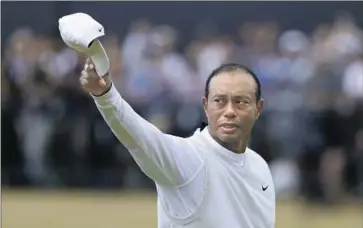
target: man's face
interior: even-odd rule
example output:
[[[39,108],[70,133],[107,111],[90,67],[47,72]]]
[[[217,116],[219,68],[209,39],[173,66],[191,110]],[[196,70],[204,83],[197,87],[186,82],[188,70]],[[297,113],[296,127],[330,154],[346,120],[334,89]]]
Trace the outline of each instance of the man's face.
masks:
[[[223,72],[215,76],[211,81],[209,87],[209,94],[208,98],[204,97],[203,102],[204,108],[206,113],[211,134],[216,137],[221,141],[227,143],[238,143],[247,139],[251,131],[255,121],[258,117],[262,109],[263,104],[263,100],[256,102],[256,92],[257,86],[252,76],[245,72],[237,70],[232,72]]]

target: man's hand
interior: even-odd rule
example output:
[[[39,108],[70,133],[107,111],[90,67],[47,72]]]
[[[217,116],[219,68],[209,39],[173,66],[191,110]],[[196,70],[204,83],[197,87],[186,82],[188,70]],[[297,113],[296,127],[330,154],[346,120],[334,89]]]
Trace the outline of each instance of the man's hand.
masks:
[[[79,80],[83,88],[90,93],[95,96],[100,96],[104,94],[109,90],[112,85],[112,84],[109,73],[108,73],[102,77],[99,76],[95,70],[95,66],[92,61],[90,57],[88,57],[85,64],[84,69]]]

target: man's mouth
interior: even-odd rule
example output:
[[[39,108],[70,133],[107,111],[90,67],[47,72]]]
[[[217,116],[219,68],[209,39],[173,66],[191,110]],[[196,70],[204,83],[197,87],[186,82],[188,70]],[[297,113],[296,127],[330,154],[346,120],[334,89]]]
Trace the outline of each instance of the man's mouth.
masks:
[[[231,132],[236,130],[238,127],[238,125],[237,124],[229,123],[225,123],[220,125],[223,130],[227,132]]]

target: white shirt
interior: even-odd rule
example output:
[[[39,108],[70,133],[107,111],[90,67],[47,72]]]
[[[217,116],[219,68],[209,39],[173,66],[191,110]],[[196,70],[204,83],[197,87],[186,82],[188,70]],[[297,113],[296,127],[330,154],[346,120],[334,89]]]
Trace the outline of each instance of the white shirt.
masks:
[[[210,135],[207,129],[197,131],[190,138],[182,138],[162,133],[154,126],[138,115],[121,97],[113,85],[109,92],[100,97],[94,97],[96,105],[113,132],[119,140],[129,151],[143,172],[156,183],[158,198],[158,228],[175,228],[179,227],[198,228],[273,228],[275,223],[275,195],[273,182],[268,165],[260,156],[249,148],[242,154],[236,154],[219,145]]]

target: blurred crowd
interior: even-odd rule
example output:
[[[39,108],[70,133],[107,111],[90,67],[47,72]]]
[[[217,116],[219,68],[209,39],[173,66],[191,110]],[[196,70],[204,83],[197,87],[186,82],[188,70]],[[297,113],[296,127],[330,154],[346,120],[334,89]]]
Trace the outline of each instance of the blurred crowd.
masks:
[[[363,32],[349,15],[341,15],[327,24],[319,24],[310,35],[296,29],[282,31],[276,22],[247,22],[237,28],[235,34],[221,34],[212,22],[202,23],[196,27],[194,39],[181,42],[177,29],[164,24],[152,24],[144,18],[133,22],[124,37],[107,34],[102,40],[111,62],[110,72],[119,91],[138,113],[164,132],[181,136],[189,136],[197,129],[201,121],[205,119],[201,102],[206,79],[213,69],[223,63],[236,62],[251,68],[260,78],[265,105],[262,117],[258,120],[251,138],[250,147],[262,155],[270,164],[279,197],[302,195],[314,200],[333,202],[343,199],[348,195],[363,195]],[[2,52],[1,76],[2,184],[8,186],[22,186],[94,188],[153,188],[152,182],[143,175],[123,146],[118,142],[101,117],[89,95],[79,87],[78,79],[84,64],[85,57],[66,47],[59,37],[47,37],[34,33],[31,28],[18,28],[6,42]]]

